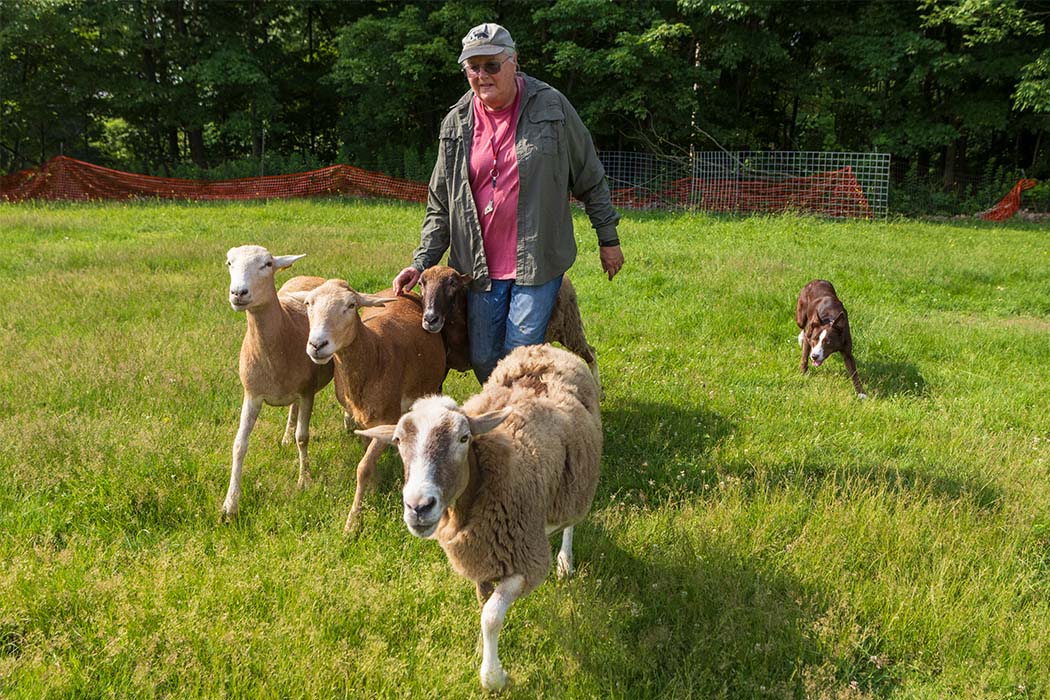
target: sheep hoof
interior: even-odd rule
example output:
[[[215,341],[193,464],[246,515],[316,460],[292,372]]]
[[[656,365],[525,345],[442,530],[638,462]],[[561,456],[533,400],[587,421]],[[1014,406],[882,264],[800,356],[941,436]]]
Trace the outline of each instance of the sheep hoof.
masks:
[[[563,580],[571,577],[574,572],[574,568],[572,558],[565,555],[561,551],[557,556],[556,575],[559,580]]]
[[[864,400],[868,399],[868,396],[864,393],[858,393],[857,398],[860,400]]]
[[[297,483],[297,488],[300,490],[304,490],[312,484],[312,477],[308,474],[303,474],[298,477]]]
[[[508,674],[499,667],[487,671],[483,669],[480,674],[482,687],[486,690],[491,691],[499,691],[505,689],[508,679]]]
[[[238,513],[238,508],[237,504],[225,501],[221,511],[221,517],[224,522],[230,522],[236,518]]]
[[[348,536],[355,536],[360,533],[362,526],[362,520],[360,516],[360,511],[351,511],[347,518],[344,528],[344,534]]]

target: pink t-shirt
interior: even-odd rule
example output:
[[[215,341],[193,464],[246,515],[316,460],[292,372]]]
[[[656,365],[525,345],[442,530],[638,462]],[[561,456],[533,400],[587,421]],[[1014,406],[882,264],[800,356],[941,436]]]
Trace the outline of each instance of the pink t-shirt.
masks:
[[[517,77],[517,95],[511,105],[498,111],[489,110],[476,95],[473,102],[475,128],[472,143],[469,173],[475,202],[480,220],[483,241],[490,278],[498,280],[514,279],[516,275],[517,237],[517,213],[519,194],[518,168],[515,145],[516,118],[524,88],[523,78]],[[495,158],[495,188],[493,184],[494,154]]]

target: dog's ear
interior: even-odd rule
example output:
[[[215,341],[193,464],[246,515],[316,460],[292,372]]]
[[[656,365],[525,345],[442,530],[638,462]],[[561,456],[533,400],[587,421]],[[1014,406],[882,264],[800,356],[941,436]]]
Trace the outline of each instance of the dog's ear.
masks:
[[[831,321],[831,325],[841,328],[845,326],[846,322],[846,316],[845,312],[841,312]]]

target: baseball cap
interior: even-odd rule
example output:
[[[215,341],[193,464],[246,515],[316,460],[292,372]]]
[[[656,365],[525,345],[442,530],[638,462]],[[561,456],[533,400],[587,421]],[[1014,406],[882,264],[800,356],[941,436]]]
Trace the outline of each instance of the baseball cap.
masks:
[[[459,64],[469,57],[495,55],[507,50],[514,50],[515,44],[509,32],[503,27],[494,23],[483,23],[471,29],[462,40],[463,49],[458,59]]]

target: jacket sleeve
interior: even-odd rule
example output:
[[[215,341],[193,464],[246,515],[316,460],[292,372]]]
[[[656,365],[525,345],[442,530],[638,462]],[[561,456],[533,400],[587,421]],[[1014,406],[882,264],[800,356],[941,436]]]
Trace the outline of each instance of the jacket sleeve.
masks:
[[[604,168],[597,155],[590,133],[569,101],[562,96],[565,119],[565,132],[567,136],[569,167],[569,187],[573,195],[582,202],[592,225],[596,230],[600,243],[612,243],[617,240],[617,227],[620,217],[612,206],[610,192]]]
[[[428,186],[428,196],[425,215],[421,231],[421,242],[413,254],[413,267],[422,271],[437,264],[450,246],[450,218],[448,185],[444,166],[445,160],[444,154],[440,148]]]

